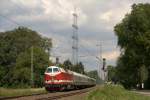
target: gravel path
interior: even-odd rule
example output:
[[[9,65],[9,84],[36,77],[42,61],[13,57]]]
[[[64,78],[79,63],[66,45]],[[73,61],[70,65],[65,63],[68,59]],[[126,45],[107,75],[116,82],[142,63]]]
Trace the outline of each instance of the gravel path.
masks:
[[[134,92],[148,96],[150,96],[150,90],[136,90],[138,91],[134,91]]]

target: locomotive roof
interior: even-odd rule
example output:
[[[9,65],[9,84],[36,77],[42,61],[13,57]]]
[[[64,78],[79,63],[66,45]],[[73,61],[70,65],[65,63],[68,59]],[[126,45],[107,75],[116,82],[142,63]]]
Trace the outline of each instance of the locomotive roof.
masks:
[[[47,68],[60,68],[57,66],[50,66]]]
[[[75,72],[71,71],[74,72],[72,73],[78,76],[88,78],[94,80],[96,79],[90,77],[83,74],[82,74]]]

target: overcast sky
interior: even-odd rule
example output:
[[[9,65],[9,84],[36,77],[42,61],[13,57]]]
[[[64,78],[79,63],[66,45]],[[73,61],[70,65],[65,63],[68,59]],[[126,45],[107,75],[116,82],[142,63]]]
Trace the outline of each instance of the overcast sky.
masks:
[[[114,33],[113,29],[115,25],[121,21],[125,14],[130,13],[131,9],[131,5],[134,3],[145,3],[150,2],[150,0],[0,0],[0,31],[4,31],[13,29],[20,25],[29,27],[31,29],[36,31],[42,35],[47,37],[52,38],[53,45],[52,54],[54,56],[60,56],[61,63],[62,62],[67,59],[71,59],[72,47],[72,28],[73,18],[72,14],[74,10],[74,7],[76,7],[76,11],[78,15],[78,24],[79,28],[78,32],[79,38],[79,61],[82,61],[85,66],[85,70],[90,70],[97,69],[98,62],[95,56],[99,56],[99,51],[97,46],[101,41],[102,45],[102,56],[107,59],[107,64],[115,65],[117,58],[120,55],[119,48],[117,45],[117,38]]]

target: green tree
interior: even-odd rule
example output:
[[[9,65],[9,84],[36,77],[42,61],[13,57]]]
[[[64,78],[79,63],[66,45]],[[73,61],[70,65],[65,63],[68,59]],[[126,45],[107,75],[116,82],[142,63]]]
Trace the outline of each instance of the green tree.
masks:
[[[108,76],[108,81],[113,81],[116,77],[117,79],[116,74],[116,68],[114,66],[110,65],[107,66]]]
[[[140,67],[139,70],[139,79],[140,77],[139,81],[140,79],[140,83],[144,83],[148,78],[148,70],[147,69],[144,65]]]
[[[31,48],[25,52],[20,54],[17,59],[16,62],[16,66],[14,67],[13,74],[13,82],[18,83],[17,85],[22,82],[28,85],[30,85],[31,69]],[[48,56],[43,49],[36,47],[34,47],[33,52],[33,63],[34,67],[33,65],[34,73],[33,71],[34,75],[34,83],[36,84],[33,84],[37,87],[42,86],[43,84],[43,82],[44,72],[48,64],[49,63],[50,63],[48,59],[47,60]]]
[[[39,48],[45,51],[46,49],[52,46],[52,42],[51,44],[49,40],[49,43],[47,47],[46,43],[47,45],[46,40],[49,38],[44,38],[42,37],[36,32],[24,27],[19,27],[11,31],[1,32],[0,35],[0,69],[2,69],[2,71],[0,71],[0,75],[3,75],[2,79],[1,77],[0,80],[1,86],[11,86],[13,84],[13,80],[12,77],[14,73],[11,71],[15,69],[13,68],[16,67],[16,62],[19,56],[29,50],[30,47],[33,46]],[[24,69],[27,72],[27,69],[22,68],[22,72]],[[29,73],[25,73],[27,74]],[[27,78],[26,76],[25,78]],[[48,57],[47,58],[48,60]]]
[[[65,61],[64,62],[62,65],[61,63],[61,67],[65,68],[63,69],[68,69],[74,71],[78,73],[85,74],[84,69],[84,64],[83,66],[82,62],[77,63],[79,64],[73,65],[69,59]]]
[[[78,73],[85,74],[84,70],[84,66],[81,61],[80,63],[79,61],[79,63],[73,66],[72,70]]]
[[[97,70],[95,70],[87,72],[87,76],[91,77],[92,78],[96,79],[96,83],[99,83],[97,84],[103,83],[102,79],[100,79],[100,76],[99,78]]]
[[[69,59],[65,61],[64,62],[62,66],[65,70],[66,69],[72,70],[73,65],[72,64],[70,60]]]
[[[148,72],[150,72],[149,68],[150,62],[149,63],[150,55],[150,29],[149,31],[150,27],[150,4],[133,4],[131,13],[127,14],[123,20],[122,21],[122,22],[116,25],[114,30],[118,38],[118,44],[121,48],[121,54],[118,60],[117,67],[117,72],[120,82],[126,87],[135,87],[137,83],[141,82],[139,81],[141,80],[145,80],[145,74],[143,78],[139,75],[139,71],[141,68],[144,69],[148,70]],[[142,67],[146,66],[145,67],[145,68]],[[146,70],[141,70],[144,71]],[[144,73],[143,71],[142,73]],[[149,74],[148,76],[150,76]],[[148,79],[150,79],[149,77]],[[144,79],[141,79],[142,78]]]

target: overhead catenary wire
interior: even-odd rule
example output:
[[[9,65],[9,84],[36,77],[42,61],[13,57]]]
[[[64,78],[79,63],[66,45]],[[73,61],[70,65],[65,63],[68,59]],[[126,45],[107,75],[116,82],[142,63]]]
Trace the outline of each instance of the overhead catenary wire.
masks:
[[[23,8],[24,7],[22,7],[16,3],[14,2],[12,3],[16,6],[14,7],[17,7],[22,10],[25,11]],[[61,40],[58,41],[63,42]],[[31,14],[31,13],[30,12],[30,14]],[[64,52],[63,51],[63,53],[64,53]]]
[[[90,56],[96,57],[96,55],[92,54],[89,49],[87,49],[84,45],[80,44],[78,45],[83,48]],[[86,44],[87,46],[87,43]]]
[[[21,22],[16,21],[13,19],[3,14],[0,14],[0,16],[4,18],[6,20],[12,23],[12,24],[16,24],[16,25],[29,28],[33,26],[34,25],[30,25],[29,23],[26,25],[24,25],[24,22],[20,23]],[[12,5],[15,5],[15,8],[17,8],[17,10],[14,12],[18,11],[19,8],[20,11],[26,11],[23,7],[14,2],[11,2]],[[29,12],[28,15],[32,15],[32,12]],[[16,2],[21,2],[19,0]],[[30,11],[31,11],[31,10],[30,9]]]
[[[7,16],[5,17],[4,18],[15,24],[21,26],[25,26],[23,25],[22,25],[19,23],[15,21],[10,18],[8,18]],[[84,50],[85,48],[86,53],[87,51],[89,55],[90,54],[89,56],[91,56],[95,57],[95,55],[91,53],[91,51],[84,46],[81,45],[81,48],[82,46]],[[14,2],[12,3],[16,6],[15,7],[19,9],[19,10],[26,11],[22,6],[18,5],[19,4]],[[33,13],[29,12],[28,15],[29,13],[29,15]],[[62,42],[64,41],[60,40],[58,41]],[[21,2],[19,0],[17,1]],[[86,56],[88,56],[87,54]],[[68,10],[69,10],[69,9],[68,8]],[[7,17],[7,18],[6,19],[6,17]]]
[[[15,5],[17,5],[15,6],[21,9],[21,10],[26,11],[25,9],[16,3],[12,3]],[[54,53],[52,56],[55,57],[53,56],[57,57],[55,56],[63,57]],[[65,42],[60,39],[56,39],[61,43]],[[64,53],[68,53],[69,52],[65,52],[59,51],[64,54]],[[53,37],[56,37],[56,34],[53,34]],[[32,14],[30,11],[29,15]],[[70,43],[70,41],[68,39],[69,42],[67,43]],[[53,48],[52,51],[54,52]],[[48,21],[49,23],[49,20]],[[59,48],[60,50],[60,47]],[[56,49],[56,48],[55,47],[55,49]]]
[[[0,18],[1,17],[9,21],[10,22],[19,26],[21,26],[21,24],[20,24],[12,19],[11,19],[4,15],[0,14]]]

